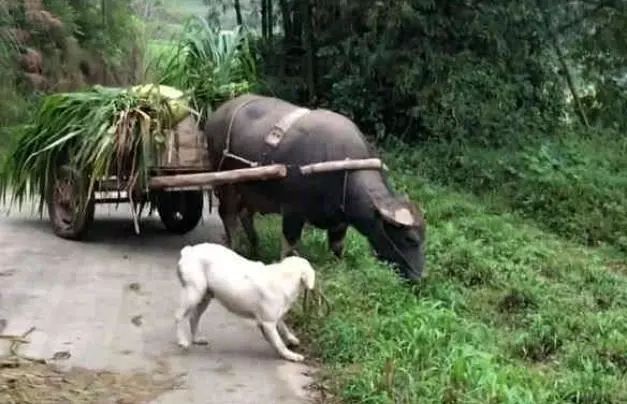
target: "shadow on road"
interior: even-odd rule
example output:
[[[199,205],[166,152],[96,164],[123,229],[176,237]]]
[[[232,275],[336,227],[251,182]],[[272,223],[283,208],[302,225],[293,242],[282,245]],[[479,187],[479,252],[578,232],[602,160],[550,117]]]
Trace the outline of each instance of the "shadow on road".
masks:
[[[165,229],[157,215],[143,217],[140,223],[140,235],[135,234],[133,223],[129,215],[125,215],[123,211],[97,212],[94,220],[85,239],[75,243],[84,243],[92,248],[98,245],[105,246],[122,246],[126,249],[136,247],[141,248],[145,253],[153,250],[164,251],[177,251],[185,245],[206,242],[222,242],[224,231],[220,219],[216,216],[205,216],[195,229],[188,233],[182,235],[172,234]],[[2,218],[5,223],[11,227],[29,230],[38,236],[55,237],[47,215],[42,216],[21,213]]]

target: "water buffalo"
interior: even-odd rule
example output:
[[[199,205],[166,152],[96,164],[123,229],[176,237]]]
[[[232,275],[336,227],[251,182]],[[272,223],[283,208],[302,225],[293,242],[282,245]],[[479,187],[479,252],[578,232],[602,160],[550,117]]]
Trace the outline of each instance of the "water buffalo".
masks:
[[[239,219],[252,246],[256,248],[258,240],[253,223],[253,214],[281,213],[282,217],[283,246],[282,255],[293,253],[305,223],[326,230],[330,249],[339,257],[343,251],[343,243],[349,224],[368,239],[378,258],[396,264],[407,279],[418,280],[422,275],[424,263],[425,225],[422,212],[405,197],[400,197],[394,193],[381,170],[340,171],[303,176],[298,168],[303,165],[336,160],[373,158],[375,154],[356,125],[345,116],[326,110],[306,110],[280,99],[247,94],[223,103],[208,119],[205,126],[210,160],[214,171],[249,167],[248,161],[263,164],[278,163],[288,165],[288,175],[285,179],[225,185],[216,188],[219,204],[219,214],[224,224],[228,243],[230,244]],[[273,131],[277,127],[284,130]]]

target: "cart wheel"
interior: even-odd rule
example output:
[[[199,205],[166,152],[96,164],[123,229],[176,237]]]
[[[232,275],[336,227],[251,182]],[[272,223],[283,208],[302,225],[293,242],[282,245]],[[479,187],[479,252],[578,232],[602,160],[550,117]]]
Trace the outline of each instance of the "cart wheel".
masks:
[[[183,234],[188,232],[195,228],[202,216],[203,206],[203,193],[200,191],[175,191],[171,192],[159,192],[156,198],[158,212],[162,222],[168,231],[177,234]]]
[[[54,232],[58,237],[74,240],[79,240],[84,238],[94,218],[95,204],[92,197],[87,198],[86,194],[87,190],[82,175],[76,170],[66,165],[62,165],[58,170],[50,188],[47,198],[48,211]]]

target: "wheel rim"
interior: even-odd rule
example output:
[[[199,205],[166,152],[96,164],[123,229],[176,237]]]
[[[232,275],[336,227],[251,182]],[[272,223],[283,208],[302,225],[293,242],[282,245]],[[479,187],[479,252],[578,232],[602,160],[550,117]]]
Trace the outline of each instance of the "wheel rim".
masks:
[[[185,198],[183,194],[174,194],[173,197],[173,208],[171,216],[174,221],[179,222],[183,221],[185,214],[185,209],[186,205],[185,202]]]
[[[79,185],[74,175],[70,172],[61,170],[52,188],[51,200],[52,204],[52,219],[57,229],[62,232],[67,232],[72,230],[76,225],[80,217],[82,206],[80,199]]]
[[[68,178],[64,178],[59,181],[55,185],[53,193],[53,202],[55,205],[54,213],[56,222],[61,225],[66,229],[71,227],[74,221],[75,213],[77,207],[76,205],[74,188],[75,182]]]

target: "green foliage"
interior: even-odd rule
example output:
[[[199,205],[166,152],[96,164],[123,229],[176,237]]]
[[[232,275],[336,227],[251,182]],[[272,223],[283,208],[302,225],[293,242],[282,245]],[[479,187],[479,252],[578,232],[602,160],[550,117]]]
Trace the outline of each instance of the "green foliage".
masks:
[[[37,108],[40,95],[53,91],[67,91],[79,89],[90,83],[113,84],[126,84],[140,79],[142,67],[141,61],[142,53],[138,48],[140,36],[140,22],[130,13],[129,0],[110,0],[106,2],[63,0],[45,0],[40,4],[36,2],[0,2],[0,101],[0,155],[20,130],[19,126],[28,121],[33,110]],[[20,62],[26,49],[42,58],[39,72],[26,72]],[[102,4],[106,4],[106,9],[101,9]],[[28,12],[36,17],[28,17]]]
[[[331,301],[331,313],[326,316],[310,316],[299,310],[291,314],[291,321],[310,338],[308,342],[313,354],[322,359],[325,365],[320,382],[346,402],[392,403],[493,402],[523,403],[536,402],[624,402],[627,398],[624,347],[627,340],[627,275],[624,261],[616,261],[610,256],[566,242],[511,214],[490,213],[475,196],[431,185],[416,176],[417,157],[390,155],[387,160],[395,163],[392,179],[396,187],[422,203],[428,220],[428,276],[421,286],[413,287],[403,284],[391,270],[373,259],[366,241],[353,230],[349,231],[344,259],[337,261],[328,250],[324,233],[316,230],[307,230],[301,251],[319,271],[318,279],[324,292]],[[276,259],[279,250],[278,223],[273,219],[264,219],[262,241],[265,260]]]
[[[465,140],[494,144],[501,144],[539,130],[550,133],[560,121],[564,108],[563,85],[556,71],[536,5],[533,1],[502,1],[436,2],[429,0],[394,0],[385,4],[374,0],[339,2],[325,2],[316,9],[316,26],[321,27],[316,33],[318,85],[316,91],[320,104],[351,116],[370,134],[379,136],[392,135],[411,140],[429,138]],[[271,48],[267,51],[266,59],[291,56]],[[303,75],[302,69],[296,74]]]
[[[0,144],[6,141],[7,134],[5,128],[20,121],[28,104],[26,100],[22,97],[16,84],[17,77],[18,57],[19,44],[15,34],[9,29],[13,23],[13,18],[6,4],[0,4],[0,76],[2,79],[0,82]]]
[[[587,17],[578,24],[569,26],[564,32],[565,36],[572,42],[571,48],[571,58],[580,64],[581,76],[586,86],[592,90],[586,96],[584,100],[586,108],[592,122],[597,125],[608,126],[623,131],[627,130],[627,120],[624,115],[627,108],[627,51],[627,39],[624,29],[627,24],[627,3],[623,1],[609,1],[605,2],[578,2],[574,4],[579,14]],[[585,31],[585,35],[576,35],[580,31]],[[572,19],[573,12],[567,19]]]
[[[187,23],[174,51],[156,62],[157,77],[161,83],[190,91],[194,107],[203,113],[216,107],[226,100],[244,93],[254,91],[257,80],[256,61],[246,33],[240,28],[233,31],[223,31],[210,27],[206,21],[201,19],[192,19]]]
[[[560,139],[529,142],[524,146],[489,149],[477,147],[453,147],[449,145],[424,145],[413,152],[404,151],[408,159],[420,162],[417,172],[426,175],[442,184],[450,185],[489,198],[492,207],[501,211],[516,210],[542,227],[561,236],[591,246],[606,243],[627,251],[627,166],[624,157],[627,153],[627,144],[623,138],[611,133],[605,135],[596,133],[590,140],[574,135],[564,136]]]
[[[8,194],[13,195],[11,201],[21,204],[24,199],[47,195],[50,181],[60,165],[67,164],[84,174],[90,190],[94,187],[95,182],[110,175],[116,175],[119,181],[128,181],[128,189],[133,189],[136,184],[145,188],[149,168],[154,162],[154,158],[159,146],[165,142],[163,130],[175,124],[171,100],[155,92],[130,91],[126,89],[105,88],[97,86],[88,91],[51,95],[44,98],[31,123],[25,126],[20,136],[8,154],[0,179],[0,192],[3,198]]]
[[[566,79],[569,74],[575,79],[574,91],[584,95],[584,105],[594,125],[622,129],[627,125],[625,117],[625,63],[627,52],[624,31],[627,12],[624,1],[594,1],[550,2],[542,0],[507,1],[473,0],[463,2],[423,0],[361,1],[318,1],[313,9],[314,42],[307,40],[302,2],[287,0],[277,3],[282,19],[282,38],[260,38],[265,79],[272,84],[269,92],[294,101],[315,103],[349,115],[368,133],[379,138],[393,136],[410,141],[428,138],[496,145],[523,140],[532,135],[550,135],[566,123],[577,119],[575,104]],[[311,100],[307,78],[313,68],[315,77],[315,99]],[[305,56],[311,47],[315,52],[314,64],[310,67]],[[232,8],[226,8],[223,15],[230,15]]]

